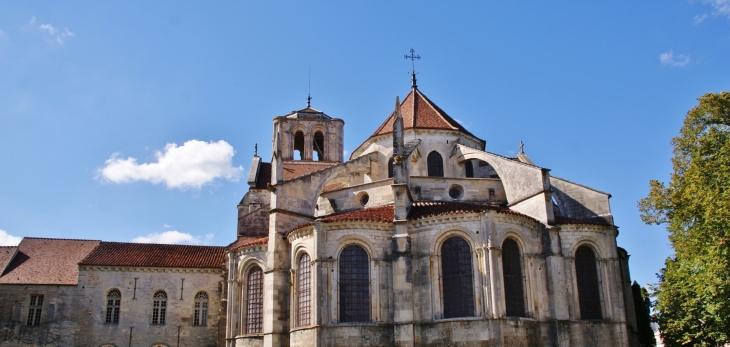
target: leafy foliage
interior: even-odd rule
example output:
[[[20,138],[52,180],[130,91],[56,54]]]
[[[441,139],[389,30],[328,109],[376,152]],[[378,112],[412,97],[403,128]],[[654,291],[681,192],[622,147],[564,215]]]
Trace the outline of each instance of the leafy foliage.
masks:
[[[651,189],[648,196],[638,202],[643,221],[649,224],[666,224],[670,240],[676,255],[667,259],[654,294],[657,298],[655,310],[665,346],[719,346],[730,342],[730,92],[723,92],[718,94],[709,93],[699,98],[699,104],[688,112],[678,137],[673,139],[673,172],[668,186],[653,179],[650,184]]]
[[[641,287],[635,280],[632,285],[632,291],[636,316],[639,344],[640,347],[656,347],[656,341],[653,330],[651,327],[651,301],[648,293],[646,289]]]

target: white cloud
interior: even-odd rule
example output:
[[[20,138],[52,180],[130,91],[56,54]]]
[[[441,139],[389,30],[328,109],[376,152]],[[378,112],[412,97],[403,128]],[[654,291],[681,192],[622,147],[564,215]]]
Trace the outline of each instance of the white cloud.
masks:
[[[172,226],[167,224],[168,223],[165,223],[163,224],[164,228],[172,228]]]
[[[203,242],[201,238],[188,233],[184,233],[174,230],[170,231],[166,231],[161,233],[151,233],[147,235],[134,238],[131,242],[138,243],[174,244],[183,244],[198,245]],[[213,234],[208,234],[205,238],[206,242],[213,238]]]
[[[156,151],[157,162],[138,164],[135,158],[129,157],[125,159],[121,158],[118,153],[114,153],[105,163],[104,167],[99,169],[99,178],[116,183],[125,183],[137,181],[146,181],[155,184],[163,183],[169,188],[194,188],[198,189],[218,178],[224,178],[230,181],[238,181],[243,171],[242,166],[232,167],[232,158],[235,153],[233,147],[223,140],[216,142],[209,142],[194,140],[189,140],[179,147],[174,143],[168,143],[165,147],[164,152]]]
[[[684,54],[680,54],[675,57],[671,49],[670,51],[662,53],[659,58],[662,65],[669,65],[675,67],[683,67],[689,64],[691,60],[689,55]]]
[[[9,234],[5,231],[4,230],[0,230],[0,246],[15,246],[19,244],[22,239],[21,237],[13,236]]]
[[[64,28],[61,30],[55,27],[51,24],[41,24],[38,28],[52,36],[57,43],[62,44],[66,38],[75,36],[75,34],[70,31],[66,28]],[[35,21],[35,17],[32,17],[31,24]]]
[[[710,14],[704,13],[696,15],[693,19],[695,24],[700,24],[711,15],[715,17],[720,16],[724,16],[730,19],[730,0],[700,0],[701,3],[708,5],[712,8]]]
[[[36,21],[36,17],[33,17],[29,20],[28,25],[33,25]]]

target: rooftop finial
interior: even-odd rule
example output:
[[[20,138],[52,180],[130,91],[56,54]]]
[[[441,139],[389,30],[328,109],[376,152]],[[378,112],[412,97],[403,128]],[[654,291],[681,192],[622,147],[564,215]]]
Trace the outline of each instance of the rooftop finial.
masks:
[[[311,98],[312,100],[311,93],[311,67],[309,67],[308,87],[307,108],[309,108],[311,107]]]
[[[257,156],[257,153],[258,147],[256,142],[255,147],[255,152],[254,156]]]
[[[524,153],[524,145],[523,141],[520,141],[520,153]]]
[[[419,60],[421,59],[420,55],[415,55],[415,51],[412,47],[409,54],[411,55],[404,55],[404,58],[412,60],[412,88],[415,89],[417,88],[416,78],[415,65],[415,60]]]

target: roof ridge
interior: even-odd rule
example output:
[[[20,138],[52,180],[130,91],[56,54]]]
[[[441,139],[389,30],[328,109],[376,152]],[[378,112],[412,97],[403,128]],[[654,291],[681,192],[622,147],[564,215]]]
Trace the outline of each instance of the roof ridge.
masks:
[[[160,243],[152,243],[132,242],[110,241],[101,241],[101,243],[105,243],[107,244],[114,243],[119,244],[142,245],[168,246],[192,247],[219,247],[224,248],[227,246],[207,245],[192,245],[182,244]]]
[[[23,239],[31,239],[50,240],[54,240],[73,241],[95,241],[102,242],[101,240],[87,239],[80,239],[60,238],[55,238],[35,237],[29,237],[25,236],[27,237],[23,237]]]

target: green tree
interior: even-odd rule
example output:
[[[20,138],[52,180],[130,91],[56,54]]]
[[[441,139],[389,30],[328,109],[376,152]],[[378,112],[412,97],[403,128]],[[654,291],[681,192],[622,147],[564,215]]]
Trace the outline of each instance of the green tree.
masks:
[[[634,302],[634,306],[636,314],[637,328],[638,338],[640,347],[656,347],[656,341],[653,330],[651,327],[651,301],[648,293],[646,289],[641,287],[635,280],[632,285],[632,291]]]
[[[649,224],[666,224],[675,254],[666,260],[665,268],[661,270],[654,294],[656,298],[655,312],[665,346],[719,346],[730,342],[730,93],[723,92],[718,94],[709,93],[699,98],[699,104],[688,112],[679,135],[672,140],[673,150],[673,171],[668,186],[653,179],[649,195],[639,202],[642,220]]]

